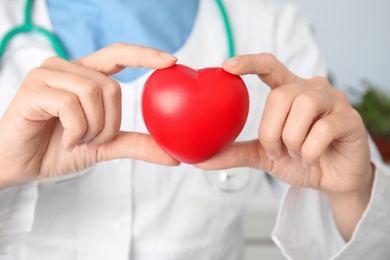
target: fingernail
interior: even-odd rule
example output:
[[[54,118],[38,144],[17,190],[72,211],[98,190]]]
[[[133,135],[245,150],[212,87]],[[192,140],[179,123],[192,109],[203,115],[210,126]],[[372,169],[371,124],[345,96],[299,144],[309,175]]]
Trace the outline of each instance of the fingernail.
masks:
[[[269,159],[271,160],[275,160],[278,156],[274,151],[266,151],[266,153]]]
[[[172,61],[177,60],[179,59],[175,56],[171,54],[165,52],[161,52],[160,55],[162,58],[168,61]]]
[[[299,157],[299,153],[297,151],[293,150],[289,150],[289,153],[291,157],[295,159]]]
[[[239,62],[240,62],[238,58],[236,57],[234,57],[228,60],[223,63],[223,66],[228,67],[234,67],[238,66]]]
[[[302,164],[304,168],[310,168],[311,166],[311,164],[310,163],[306,161],[302,161]]]
[[[70,152],[69,153],[73,151],[77,145],[78,144],[75,144],[71,146],[66,149],[68,151],[66,152]]]

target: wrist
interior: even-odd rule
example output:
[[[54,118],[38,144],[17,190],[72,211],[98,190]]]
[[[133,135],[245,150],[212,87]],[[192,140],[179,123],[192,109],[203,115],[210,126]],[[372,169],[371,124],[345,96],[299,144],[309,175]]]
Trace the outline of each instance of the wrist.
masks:
[[[343,192],[325,191],[324,192],[327,197],[332,210],[333,215],[337,226],[341,234],[347,242],[351,238],[356,226],[357,225],[366,209],[371,197],[371,194],[375,176],[375,166],[371,164],[369,171],[370,172],[364,176],[366,177],[362,182],[361,180],[362,185],[357,188],[353,190]]]
[[[367,174],[364,174],[364,177],[360,176],[359,184],[360,185],[354,185],[355,188],[351,188],[343,191],[337,190],[338,191],[330,190],[323,190],[324,193],[330,201],[339,202],[346,200],[354,200],[358,201],[367,200],[367,202],[370,198],[375,176],[375,166],[371,163],[367,170]]]

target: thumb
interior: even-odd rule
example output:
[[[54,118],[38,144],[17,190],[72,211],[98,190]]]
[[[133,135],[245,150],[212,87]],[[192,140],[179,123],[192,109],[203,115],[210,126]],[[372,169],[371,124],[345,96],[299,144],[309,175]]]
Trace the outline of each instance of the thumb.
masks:
[[[254,74],[258,75],[260,79],[272,89],[274,89],[287,84],[293,83],[301,79],[290,71],[278,60],[271,54],[267,53],[259,53],[261,54],[239,55],[234,57],[226,61],[222,66],[227,72],[238,75]]]
[[[118,132],[120,133],[107,143],[100,147],[97,152],[98,156],[97,161],[105,161],[114,159],[125,158],[130,158],[144,161],[152,163],[170,166],[176,166],[180,164],[179,162],[168,154],[161,148],[158,145],[151,137],[150,135],[140,133],[130,132]]]
[[[239,167],[249,167],[263,170],[268,171],[272,168],[272,161],[268,157],[265,152],[258,139],[249,141],[237,142],[234,143],[225,150],[208,160],[199,164],[195,165],[196,167],[207,170],[212,170],[225,169]]]

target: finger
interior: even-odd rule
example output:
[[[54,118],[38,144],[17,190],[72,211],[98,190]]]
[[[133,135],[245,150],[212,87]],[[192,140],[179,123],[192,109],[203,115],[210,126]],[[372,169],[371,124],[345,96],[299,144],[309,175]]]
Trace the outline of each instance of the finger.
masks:
[[[257,74],[264,83],[265,83],[272,89],[288,84],[296,82],[301,79],[291,72],[278,60],[271,54],[267,53],[258,54],[242,55],[236,56],[226,61],[222,66],[225,70],[233,74],[241,75],[250,74]]]
[[[335,105],[335,99],[325,91],[317,92],[319,91],[309,90],[298,95],[294,100],[287,119],[283,128],[282,139],[291,157],[296,158],[300,156],[302,145],[313,124],[321,118],[326,116],[332,112]]]
[[[303,144],[301,149],[303,166],[308,167],[317,163],[330,145],[335,145],[335,150],[341,154],[345,152],[340,151],[336,144],[339,142],[356,142],[357,139],[365,136],[364,129],[358,131],[356,130],[363,128],[358,125],[361,122],[360,117],[353,109],[349,109],[348,114],[344,111],[338,111],[330,114],[316,121]]]
[[[26,84],[32,85],[36,88],[38,88],[37,91],[29,91],[22,87],[20,91],[17,93],[17,97],[26,109],[21,110],[21,115],[25,120],[41,122],[47,121],[54,117],[59,118],[64,129],[62,139],[62,146],[66,149],[72,149],[80,140],[83,136],[87,128],[87,124],[84,113],[77,96],[69,92],[54,88],[50,88],[40,81],[35,83],[27,77]],[[34,132],[34,129],[30,129],[31,132]],[[49,78],[52,73],[48,73]]]
[[[296,97],[307,87],[304,81],[302,84],[290,84],[274,90],[271,92],[267,98],[259,128],[258,136],[261,143],[270,159],[276,159],[282,154],[283,144],[282,136],[286,121],[288,117],[293,103]]]
[[[95,149],[115,136],[119,130],[121,122],[121,104],[122,100],[121,95],[121,89],[118,83],[105,75],[99,72],[68,62],[56,57],[57,58],[50,58],[44,62],[42,66],[53,69],[65,71],[72,74],[80,75],[81,81],[84,78],[90,79],[89,84],[80,84],[75,80],[71,86],[68,86],[66,90],[76,93],[80,99],[88,122],[88,128],[82,142],[88,142],[89,146]],[[84,100],[93,102],[83,102]]]
[[[99,133],[90,141],[89,140],[88,146],[95,149],[114,137],[120,130],[122,113],[122,97],[120,85],[115,82],[111,82],[114,84],[108,84],[103,87],[103,96],[104,118],[104,123],[103,127]]]
[[[102,49],[90,55],[73,61],[74,63],[90,69],[98,71],[106,75],[112,75],[119,72],[126,67],[143,67],[157,69],[171,66],[176,63],[177,59],[176,57],[172,55],[153,48],[143,47],[138,45],[134,45],[122,43],[118,43]]]
[[[173,166],[181,164],[175,159],[168,154],[161,148],[160,148],[150,136],[146,134],[131,132],[119,132],[118,135],[107,143],[101,146],[98,150],[98,161],[103,161],[121,158],[130,158],[138,160],[142,160],[147,162],[159,164]]]
[[[104,105],[102,90],[100,83],[87,77],[76,74],[60,71],[52,71],[43,68],[37,70],[36,76],[38,76],[48,88],[52,88],[60,90],[64,92],[70,93],[77,97],[79,104],[81,107],[87,124],[87,128],[80,142],[86,142],[92,139],[100,133],[104,126],[105,122],[104,123],[105,118]]]
[[[264,150],[258,140],[250,140],[252,141],[237,142],[233,143],[229,148],[223,151],[212,158],[202,163],[195,165],[197,168],[212,170],[233,168],[236,167],[250,167],[267,171],[271,170],[273,162],[267,157]]]

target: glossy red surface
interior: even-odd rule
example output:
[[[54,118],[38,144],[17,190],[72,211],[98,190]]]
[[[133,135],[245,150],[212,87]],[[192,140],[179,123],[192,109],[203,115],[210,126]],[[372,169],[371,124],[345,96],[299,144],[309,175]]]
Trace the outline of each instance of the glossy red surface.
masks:
[[[195,70],[183,65],[175,65],[171,67],[154,71],[145,84],[142,96],[142,112],[145,124],[150,134],[163,149],[176,159],[184,163],[195,164],[207,160],[228,146],[237,138],[245,124],[248,115],[249,105],[249,98],[247,89],[242,79],[225,71],[221,68],[206,68],[199,70]]]

